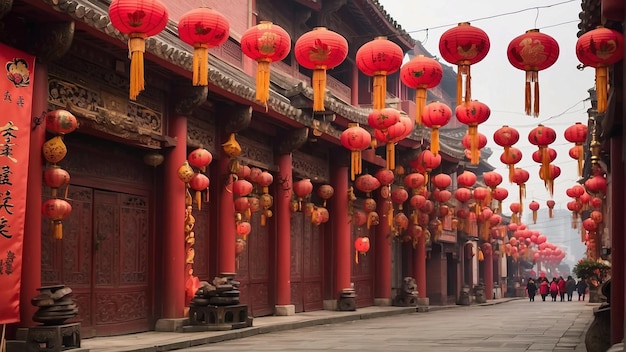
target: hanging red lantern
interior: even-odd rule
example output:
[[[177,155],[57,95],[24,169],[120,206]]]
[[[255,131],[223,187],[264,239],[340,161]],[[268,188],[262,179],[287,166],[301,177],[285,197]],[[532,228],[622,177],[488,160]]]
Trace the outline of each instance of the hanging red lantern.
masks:
[[[411,166],[416,169],[420,169],[426,172],[430,172],[441,164],[441,155],[439,154],[436,155],[429,150],[426,149],[421,152],[415,160],[410,162]]]
[[[119,31],[129,36],[128,46],[131,58],[130,81],[130,87],[129,96],[131,100],[135,100],[140,92],[144,90],[144,68],[143,57],[145,50],[145,39],[161,32],[167,24],[168,20],[168,11],[164,4],[158,0],[113,0],[110,5],[108,12],[111,24]]]
[[[299,181],[298,181],[293,184],[293,188],[294,192],[299,199],[301,200],[305,198],[311,194],[313,190],[313,184],[312,184],[310,179],[303,179]]]
[[[486,121],[490,115],[490,108],[485,104],[476,100],[472,100],[464,104],[458,105],[455,110],[455,114],[459,122],[468,125],[468,134],[470,137],[471,164],[476,165],[478,164],[480,155],[478,131],[478,125]]]
[[[230,26],[228,20],[219,12],[206,7],[201,7],[187,12],[181,16],[178,22],[178,33],[181,40],[194,48],[193,56],[192,71],[193,75],[192,82],[194,86],[208,86],[208,70],[209,48],[222,45],[229,37]]]
[[[606,112],[608,79],[608,67],[622,60],[624,52],[623,34],[615,30],[601,27],[587,32],[579,37],[576,44],[576,53],[578,60],[586,66],[590,66],[595,68],[595,76],[597,103],[597,110],[600,114]]]
[[[529,208],[532,212],[533,219],[533,223],[536,224],[537,216],[537,211],[539,210],[540,206],[540,204],[534,200],[529,203]]]
[[[199,210],[201,210],[202,198],[202,191],[206,191],[208,195],[208,189],[210,182],[209,178],[205,175],[201,173],[196,173],[189,182],[189,187],[195,191],[195,200]]]
[[[358,209],[357,209],[353,211],[352,218],[352,224],[357,227],[361,226],[365,224],[366,224],[367,219],[367,215],[365,211]]]
[[[582,176],[583,163],[584,159],[583,144],[586,142],[588,130],[588,126],[578,122],[573,125],[569,127],[565,130],[564,135],[565,139],[571,143],[575,143],[575,146],[571,149],[569,154],[572,158],[577,159],[578,163],[578,177]],[[574,153],[571,151],[574,150]]]
[[[288,33],[281,27],[276,25],[271,22],[261,21],[259,24],[248,29],[244,32],[240,40],[242,52],[248,57],[257,62],[256,83],[256,100],[262,104],[267,108],[267,101],[269,97],[270,73],[270,64],[273,62],[279,62],[286,58],[290,51],[291,47],[291,39]]]
[[[377,141],[386,144],[386,164],[388,169],[393,170],[395,169],[395,144],[406,137],[410,135],[414,127],[414,121],[407,116],[402,114],[398,111],[399,117],[399,121],[387,129],[387,131],[375,130],[374,134]]]
[[[475,184],[477,179],[476,175],[472,172],[467,170],[463,170],[465,171],[457,177],[457,184],[461,187],[471,187]]]
[[[554,149],[549,147],[545,149],[545,151],[548,155],[548,160],[549,158],[550,163],[554,161],[555,160],[557,156],[557,151]],[[542,163],[543,154],[542,151],[536,150],[538,151],[533,152],[532,157],[533,161],[537,162],[538,163]]]
[[[449,191],[445,189],[441,190],[437,190],[433,192],[433,196],[436,201],[440,203],[445,203],[449,201],[452,197],[452,193]]]
[[[525,198],[526,194],[526,188],[525,184],[528,180],[530,176],[528,172],[528,171],[525,170],[520,168],[515,168],[513,175],[513,182],[517,184],[519,188],[519,202],[520,206],[522,206],[523,202],[523,198]],[[520,209],[520,216],[521,214],[521,208]]]
[[[251,224],[246,221],[242,221],[236,224],[236,233],[241,236],[243,236],[243,240],[245,241],[247,240],[247,236],[251,233]]]
[[[459,188],[455,191],[454,195],[455,199],[462,203],[466,203],[467,202],[471,199],[472,195],[472,191],[467,188]]]
[[[260,175],[256,177],[256,181],[263,189],[263,193],[267,194],[269,191],[269,187],[273,182],[273,176],[270,172],[266,171],[262,171]]]
[[[246,178],[248,181],[256,183],[258,182],[258,179],[263,172],[264,171],[257,167],[251,167],[250,170],[249,174]]]
[[[416,111],[415,122],[418,126],[422,124],[422,116],[426,103],[427,93],[427,89],[434,88],[441,82],[443,75],[443,70],[441,64],[436,60],[432,58],[428,58],[422,55],[417,55],[403,65],[402,64],[400,75],[401,81],[408,87],[416,90],[416,99],[415,97]]]
[[[503,177],[498,173],[494,171],[490,171],[488,172],[483,173],[483,178],[485,185],[486,185],[492,189],[494,189],[503,182]]]
[[[253,197],[247,198],[249,197],[239,197],[234,200],[234,204],[235,210],[238,213],[245,213],[252,212],[252,206],[250,200],[252,199],[256,199],[257,209],[258,207],[258,198]],[[248,214],[246,214],[246,218],[249,218]]]
[[[499,202],[498,203],[497,212],[500,213],[502,212],[502,201],[506,199],[508,196],[508,190],[502,187],[495,187],[492,192],[492,198]]]
[[[392,171],[388,169],[379,169],[374,176],[379,181],[382,186],[387,186],[391,185],[394,181],[395,176],[394,175],[393,171]]]
[[[603,219],[603,213],[599,211],[595,210],[591,212],[589,218],[590,218],[595,222],[599,224],[602,223]]]
[[[552,218],[553,218],[553,210],[555,206],[555,201],[553,200],[548,200],[546,203],[547,206],[549,210],[549,217]]]
[[[404,186],[410,189],[416,189],[422,187],[425,183],[425,178],[422,174],[416,173],[410,173],[404,177]]]
[[[356,64],[360,71],[369,76],[373,76],[372,105],[375,110],[384,109],[387,91],[386,84],[386,76],[399,70],[402,63],[404,54],[401,47],[384,37],[378,37],[373,40],[363,45],[357,50],[356,57]]]
[[[585,188],[590,191],[594,193],[599,193],[606,194],[607,188],[607,184],[606,179],[604,176],[600,175],[596,175],[591,178],[585,181]]]
[[[541,157],[541,164],[540,175],[543,175],[542,179],[544,180],[546,187],[550,188],[552,187],[551,183],[546,176],[547,176],[549,172],[550,158],[549,152],[547,150],[549,144],[553,143],[556,139],[556,134],[555,130],[549,127],[540,124],[531,130],[528,136],[528,139],[531,144],[538,146]]]
[[[347,129],[341,133],[340,141],[343,146],[351,151],[351,180],[355,180],[355,175],[362,173],[362,168],[361,153],[364,149],[368,148],[371,142],[371,136],[368,131],[361,127],[360,127],[358,123],[350,123]]]
[[[593,220],[594,219],[588,218],[584,220],[583,220],[582,224],[585,230],[589,231],[590,232],[594,232],[596,231],[598,227],[598,223]]]
[[[212,154],[207,150],[201,147],[196,149],[189,154],[187,159],[190,165],[199,169],[203,172],[206,172],[206,167],[212,162],[213,158]]]
[[[408,198],[408,192],[403,187],[399,187],[392,191],[391,196],[392,201],[399,206],[399,210],[403,210],[403,204]]]
[[[486,56],[490,48],[490,43],[489,38],[484,31],[476,27],[472,26],[468,22],[458,23],[458,26],[444,32],[440,38],[439,45],[439,51],[444,60],[450,63],[458,65],[457,72],[457,91],[456,104],[460,105],[464,96],[466,104],[471,100],[471,77],[470,66],[479,62]],[[465,93],[463,96],[463,76],[465,76]]]
[[[500,146],[504,147],[504,154],[510,154],[510,149],[513,145],[519,141],[519,132],[514,128],[507,126],[509,125],[505,125],[500,128],[494,132],[493,137],[494,142]]]
[[[323,207],[326,207],[327,200],[331,198],[334,194],[334,189],[331,185],[325,184],[319,187],[317,191],[318,196],[323,199]]]
[[[383,132],[400,121],[400,113],[397,109],[389,108],[385,108],[378,110],[373,110],[369,113],[368,118],[368,125],[373,128],[379,130],[383,131]]]
[[[348,44],[345,38],[339,34],[324,27],[317,27],[299,37],[295,44],[294,50],[295,58],[300,65],[308,69],[313,70],[312,85],[314,92],[313,111],[325,111],[324,98],[326,87],[326,70],[331,69],[341,64],[346,58],[348,51]]]
[[[432,102],[425,106],[422,115],[422,121],[425,126],[431,128],[431,134],[430,149],[436,155],[439,151],[439,129],[447,124],[451,119],[452,115],[452,111],[446,104],[436,101],[437,102]]]
[[[510,43],[507,50],[508,61],[515,67],[526,72],[525,85],[525,111],[527,115],[532,115],[537,118],[539,114],[539,88],[538,71],[546,69],[553,65],[556,61],[559,55],[559,47],[557,41],[550,36],[539,32],[539,29],[532,29],[527,31],[523,34],[513,39]],[[534,83],[534,100],[531,95],[531,83]],[[533,107],[531,112],[531,106]]]
[[[488,189],[484,187],[476,187],[473,191],[473,195],[475,200],[476,200],[479,205],[484,206],[486,205],[485,202],[488,198],[490,193]]]
[[[73,114],[65,110],[59,109],[48,112],[45,116],[45,122],[47,131],[54,134],[61,135],[67,134],[73,132],[77,127],[77,119]]]
[[[551,196],[554,194],[554,180],[560,176],[561,172],[561,168],[555,165],[549,165],[548,171],[547,175],[542,175],[540,170],[539,174],[540,178],[545,177],[547,178],[548,188],[549,192]]]
[[[51,193],[52,197],[56,197],[58,189],[62,187],[66,187],[70,181],[70,174],[65,170],[56,165],[52,165],[45,169],[43,177],[44,182],[47,186],[51,188]],[[66,192],[65,198],[67,198],[67,187]]]
[[[381,186],[380,181],[373,176],[369,174],[359,176],[356,180],[355,183],[356,188],[362,192],[368,194],[377,189]]]
[[[521,161],[522,157],[522,151],[517,148],[511,147],[508,154],[504,153],[500,155],[500,161],[505,164],[509,166],[509,182],[513,182],[513,177],[515,165]]]
[[[354,246],[356,251],[355,256],[355,261],[358,265],[358,255],[360,254],[364,255],[369,251],[370,247],[370,242],[368,237],[359,237],[354,241]]]
[[[452,181],[450,176],[446,174],[441,173],[432,177],[431,181],[433,185],[440,189],[445,189],[450,186]]]
[[[42,214],[51,220],[51,232],[54,239],[62,239],[63,233],[62,224],[62,220],[66,219],[70,214],[72,210],[71,204],[65,200],[57,198],[53,198],[45,201],[42,205]]]
[[[250,182],[246,180],[240,179],[234,182],[233,181],[232,189],[233,193],[238,196],[243,197],[244,197],[250,194],[254,188],[251,182]]]

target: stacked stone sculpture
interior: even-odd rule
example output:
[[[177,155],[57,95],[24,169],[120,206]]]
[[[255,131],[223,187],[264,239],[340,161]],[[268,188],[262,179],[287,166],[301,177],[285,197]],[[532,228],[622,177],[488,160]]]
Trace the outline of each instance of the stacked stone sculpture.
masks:
[[[76,317],[78,313],[78,309],[74,300],[70,298],[72,289],[64,285],[56,285],[37,288],[39,294],[31,299],[31,303],[38,308],[33,317],[33,321],[41,323],[45,325],[58,325],[62,324],[67,320]]]

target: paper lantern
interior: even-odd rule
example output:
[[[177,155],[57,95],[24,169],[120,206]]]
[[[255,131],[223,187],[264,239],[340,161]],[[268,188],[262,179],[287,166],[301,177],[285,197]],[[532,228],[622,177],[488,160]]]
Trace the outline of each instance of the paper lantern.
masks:
[[[113,0],[110,5],[108,12],[111,24],[119,31],[129,36],[128,46],[131,58],[130,81],[130,85],[129,96],[131,100],[135,100],[140,92],[144,90],[144,70],[143,55],[145,51],[145,39],[161,32],[167,24],[168,20],[168,11],[164,4],[158,0]]]
[[[559,47],[557,41],[550,36],[543,33],[540,33],[538,29],[532,29],[527,31],[523,34],[513,39],[510,43],[507,50],[508,61],[515,67],[526,72],[525,87],[525,111],[527,115],[532,115],[537,118],[539,114],[539,88],[538,71],[546,69],[553,65],[556,61],[559,55]],[[534,88],[534,99],[530,93]],[[534,83],[534,87],[530,88],[532,83]]]
[[[326,207],[327,200],[331,198],[334,194],[334,188],[330,185],[326,184],[320,186],[317,191],[318,196],[323,199],[323,206]]]
[[[431,134],[430,149],[436,155],[439,151],[439,129],[447,124],[450,120],[452,116],[452,111],[446,104],[436,101],[428,104],[424,109],[422,116],[422,123],[427,127],[431,128]]]
[[[506,199],[507,198],[509,193],[507,189],[502,187],[495,187],[492,191],[492,198],[499,202],[498,203],[497,212],[500,213],[502,212],[502,201]]]
[[[457,177],[457,184],[461,187],[471,187],[475,184],[477,179],[476,175],[473,172],[466,170],[463,173],[458,176]]]
[[[386,167],[391,170],[395,170],[395,144],[406,137],[410,135],[414,127],[414,123],[412,119],[407,116],[402,114],[398,110],[399,121],[387,129],[387,131],[375,130],[374,136],[375,136],[377,142],[385,143],[386,147]]]
[[[599,193],[606,194],[607,188],[607,182],[605,177],[601,175],[596,175],[591,178],[585,181],[585,185],[586,189],[594,193]]]
[[[385,108],[385,103],[387,91],[386,84],[386,76],[399,70],[402,63],[404,54],[400,46],[390,41],[385,37],[378,37],[373,40],[363,45],[357,50],[356,57],[356,64],[360,71],[369,76],[373,76],[372,105],[373,109],[378,110]]]
[[[391,185],[394,181],[395,176],[393,172],[394,171],[392,171],[388,169],[379,169],[374,176],[379,181],[382,186],[387,186]]]
[[[432,184],[436,186],[436,187],[440,189],[444,189],[450,186],[452,181],[450,176],[446,174],[441,173],[436,175],[431,179]]]
[[[383,108],[385,109],[373,110],[368,114],[368,125],[373,128],[378,130],[385,131],[389,128],[395,124],[400,121],[400,113],[398,110],[391,108]]]
[[[391,199],[394,203],[399,205],[399,210],[403,210],[403,203],[407,200],[409,196],[407,190],[402,187],[400,187],[392,191],[391,195]]]
[[[504,125],[493,133],[493,138],[494,142],[500,146],[504,147],[504,154],[507,159],[510,159],[510,150],[513,145],[519,141],[519,132],[514,128],[508,126],[508,125]],[[509,171],[512,172],[512,166]]]
[[[624,53],[623,33],[607,28],[599,27],[584,34],[579,37],[576,44],[576,55],[580,62],[587,66],[595,68],[597,104],[597,109],[598,113],[606,113],[608,78],[608,67],[622,60]]]
[[[459,188],[455,191],[454,195],[455,199],[456,199],[460,202],[464,203],[469,201],[470,200],[472,196],[472,191],[467,188]]]
[[[205,175],[201,173],[196,173],[189,182],[189,187],[195,191],[195,200],[199,211],[202,207],[202,191],[206,191],[208,195],[208,188],[210,183],[209,178]]]
[[[549,210],[549,217],[552,218],[553,218],[553,210],[555,206],[555,201],[553,200],[548,200],[546,203],[547,206]]]
[[[540,204],[534,200],[529,203],[529,209],[532,211],[533,223],[536,224],[537,216],[537,212],[540,207]]]
[[[64,187],[68,185],[70,181],[70,174],[65,170],[56,165],[51,165],[45,169],[43,177],[44,182],[47,186],[51,188],[51,193],[52,197],[56,197],[59,188]],[[65,198],[67,198],[67,187],[66,192]]]
[[[54,164],[59,162],[66,156],[67,152],[67,148],[63,141],[63,137],[59,135],[51,138],[43,144],[42,149],[43,155],[45,159],[49,162]]]
[[[443,76],[443,70],[441,64],[434,59],[425,57],[422,55],[417,55],[407,62],[401,67],[400,76],[402,82],[408,87],[416,90],[416,99],[415,97],[416,110],[415,123],[421,126],[423,110],[426,104],[427,93],[427,89],[433,88],[439,85]]]
[[[246,221],[242,221],[236,224],[236,233],[241,236],[242,236],[244,241],[248,240],[247,239],[247,237],[251,232],[252,227],[250,223]]]
[[[556,134],[555,130],[549,127],[540,124],[529,132],[528,139],[531,144],[538,146],[541,157],[541,165],[540,174],[543,175],[544,184],[549,188],[552,186],[549,180],[546,176],[549,172],[550,156],[547,149],[549,144],[553,143],[556,139]]]
[[[178,33],[181,40],[194,47],[192,69],[192,84],[195,86],[208,86],[208,72],[209,48],[222,45],[229,37],[230,26],[228,20],[219,12],[206,7],[201,7],[187,12],[180,17],[178,24]]]
[[[426,149],[419,153],[416,159],[410,162],[410,165],[417,170],[425,175],[426,182],[428,182],[427,177],[428,179],[427,173],[431,172],[434,169],[438,167],[441,163],[441,154],[434,155],[431,150]]]
[[[486,185],[492,189],[494,189],[499,185],[500,185],[503,180],[503,178],[499,173],[492,171],[487,172],[483,173],[483,178],[485,185]]]
[[[410,173],[404,177],[404,186],[410,189],[415,189],[419,188],[423,186],[425,182],[425,178],[422,174],[416,173]]]
[[[313,187],[313,186],[310,179],[302,179],[302,180],[295,182],[293,185],[294,192],[299,199],[301,200],[308,196],[312,193]]]
[[[501,162],[509,166],[509,182],[513,183],[513,177],[515,165],[521,161],[522,157],[522,152],[518,148],[512,147],[509,150],[508,154],[506,153],[501,154],[500,159]]]
[[[489,38],[484,31],[476,27],[472,26],[468,22],[458,23],[458,26],[444,32],[440,38],[439,45],[439,50],[443,59],[452,64],[457,65],[457,90],[456,105],[461,104],[463,97],[466,104],[471,100],[471,77],[470,66],[479,62],[486,56],[490,48],[490,43]],[[465,93],[463,96],[463,78],[465,76]]]
[[[528,180],[530,176],[528,172],[528,171],[525,170],[520,168],[515,168],[514,170],[513,177],[512,181],[518,185],[519,189],[519,201],[520,207],[522,206],[523,202],[523,198],[525,198],[526,194],[526,185],[525,185]],[[523,208],[520,208],[520,216],[521,214],[521,209]]]
[[[348,44],[345,38],[339,34],[324,27],[317,27],[301,36],[296,42],[294,49],[295,58],[300,65],[308,69],[313,70],[312,85],[314,93],[313,106],[313,111],[325,111],[324,99],[326,88],[326,70],[331,69],[341,64],[346,58],[348,51]]]
[[[365,174],[358,177],[355,182],[355,185],[358,190],[367,194],[377,189],[381,186],[380,181],[373,176],[369,174]]]
[[[249,181],[242,179],[240,179],[235,181],[232,185],[232,189],[233,193],[237,196],[244,197],[249,195],[252,191],[254,187],[253,186]]]
[[[207,150],[203,148],[197,148],[189,154],[187,160],[191,166],[199,169],[203,172],[205,172],[208,165],[212,162],[213,158],[212,154]]]
[[[342,132],[340,138],[341,144],[347,149],[351,150],[351,180],[355,180],[355,175],[362,173],[362,167],[361,152],[370,146],[371,140],[371,136],[368,131],[361,127],[360,127],[358,123],[350,123],[347,129]]]
[[[51,232],[54,239],[62,239],[63,233],[62,224],[62,220],[66,219],[70,214],[72,210],[71,204],[65,200],[57,198],[53,198],[45,201],[42,205],[42,214],[51,220]]]
[[[45,116],[45,122],[47,131],[54,134],[62,135],[70,133],[74,131],[77,127],[77,120],[75,116],[70,112],[65,110],[60,109],[48,112]]]
[[[578,122],[573,125],[569,127],[565,130],[564,135],[565,139],[571,143],[575,143],[574,149],[576,150],[573,157],[570,148],[570,156],[571,156],[578,161],[578,177],[582,176],[583,163],[584,159],[583,144],[586,142],[588,130],[588,126]]]
[[[476,100],[473,100],[457,106],[455,110],[455,114],[459,122],[468,125],[468,134],[470,137],[471,164],[477,165],[479,162],[480,153],[478,131],[478,125],[488,120],[490,116],[490,108],[485,104]]]
[[[355,261],[358,265],[358,255],[360,254],[364,255],[365,254],[369,251],[370,247],[370,242],[368,237],[359,237],[354,241],[354,246],[356,251],[355,256]]]
[[[270,73],[270,64],[273,62],[278,62],[286,58],[290,51],[291,47],[291,39],[288,33],[281,27],[267,21],[263,21],[256,25],[246,30],[241,37],[241,47],[244,54],[257,62],[256,83],[256,100],[262,104],[267,108],[267,101],[269,97]]]

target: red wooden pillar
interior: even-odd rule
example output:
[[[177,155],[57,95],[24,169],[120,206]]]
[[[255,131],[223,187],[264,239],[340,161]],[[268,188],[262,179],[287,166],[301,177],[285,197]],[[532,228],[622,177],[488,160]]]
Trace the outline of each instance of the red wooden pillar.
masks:
[[[27,181],[26,207],[25,214],[27,221],[25,222],[24,233],[22,264],[22,277],[20,293],[20,327],[27,327],[33,326],[32,317],[37,308],[30,304],[30,299],[38,294],[37,288],[41,286],[41,233],[42,215],[41,211],[42,195],[42,180],[43,168],[42,147],[45,140],[45,120],[30,133],[30,143],[28,171],[30,176]],[[37,61],[35,68],[33,91],[32,116],[38,116],[42,111],[47,111],[48,87],[48,72],[46,64]]]
[[[218,167],[218,176],[223,182],[220,188],[219,201],[218,246],[218,273],[236,273],[236,255],[235,251],[236,233],[235,214],[234,199],[232,189],[232,179],[226,177],[230,174],[229,167],[229,157],[220,147],[220,155]]]
[[[292,195],[292,187],[286,187],[279,185],[276,194],[275,207],[276,211],[277,231],[277,236],[276,243],[277,249],[276,292],[276,302],[277,306],[286,306],[291,305],[291,288],[290,284],[291,252],[291,213],[289,208]],[[291,186],[292,174],[292,158],[291,154],[282,154],[278,156],[279,180],[290,180],[289,185]]]
[[[611,272],[611,296],[616,298],[611,300],[611,307],[610,311],[611,319],[611,344],[616,344],[622,341],[624,334],[625,294],[624,283],[626,278],[624,273],[625,243],[623,234],[625,230],[624,217],[624,207],[623,200],[626,195],[626,189],[623,182],[620,181],[624,179],[624,166],[621,139],[614,137],[610,139],[610,159],[612,167],[611,172],[610,193],[609,197],[610,201],[610,214],[609,231],[611,234],[611,259],[613,264]]]
[[[352,256],[351,245],[351,229],[348,211],[349,206],[348,201],[348,182],[349,176],[348,167],[336,166],[332,172],[331,180],[335,190],[335,196],[330,199],[330,203],[332,207],[332,211],[334,250],[334,287],[335,293],[338,299],[341,291],[346,288],[350,288],[351,268],[351,260]]]
[[[375,300],[379,300],[376,305],[391,305],[391,245],[389,241],[389,236],[391,229],[389,225],[387,209],[391,205],[388,200],[379,196],[377,200],[377,212],[381,215],[381,220],[376,227],[375,250],[376,265],[375,270],[375,293]],[[382,303],[387,299],[387,304]]]
[[[493,299],[493,251],[483,251],[484,255],[483,268],[484,277],[483,275],[485,290],[485,295],[487,300]]]
[[[415,251],[414,259],[413,264],[413,269],[416,281],[418,292],[418,298],[427,298],[426,275],[426,253],[425,240],[424,235],[421,236],[419,236]]]
[[[164,194],[164,204],[172,205],[170,211],[164,208],[163,251],[162,261],[163,265],[163,318],[169,319],[174,318],[180,318],[184,316],[185,296],[185,236],[184,232],[185,216],[185,184],[177,177],[177,171],[187,158],[187,118],[182,115],[172,115],[170,119],[169,126],[170,136],[176,138],[177,142],[176,146],[169,151],[165,157]]]

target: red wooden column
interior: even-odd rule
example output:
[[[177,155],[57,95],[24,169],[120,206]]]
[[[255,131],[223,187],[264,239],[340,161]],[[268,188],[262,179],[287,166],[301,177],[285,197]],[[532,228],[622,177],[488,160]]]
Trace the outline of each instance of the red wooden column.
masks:
[[[494,274],[493,267],[493,251],[483,251],[484,255],[483,267],[484,271],[483,270],[484,276],[483,275],[484,282],[486,299],[489,300],[493,299],[493,272]]]
[[[387,210],[388,206],[392,206],[388,200],[378,196],[376,213],[380,214],[381,220],[376,227],[375,250],[376,265],[375,270],[375,281],[374,285],[375,289],[375,305],[391,305],[391,274],[392,270],[391,263],[391,245],[388,237],[391,231],[389,224]]]
[[[608,198],[610,199],[610,213],[609,232],[612,234],[611,239],[611,258],[613,265],[611,271],[611,307],[610,311],[611,321],[611,344],[616,344],[622,341],[624,334],[625,294],[624,281],[626,278],[624,273],[625,243],[623,234],[625,230],[624,217],[624,207],[623,200],[626,195],[626,189],[622,180],[624,180],[624,166],[622,148],[623,143],[621,139],[614,137],[610,139],[610,159],[612,167],[611,171],[610,194]]]
[[[333,224],[332,236],[334,240],[334,279],[334,291],[338,298],[341,291],[346,288],[350,288],[352,251],[351,250],[351,230],[349,213],[348,192],[348,184],[349,174],[348,167],[339,166],[335,166],[332,172],[331,181],[335,190],[335,195],[329,200],[332,207],[331,216]]]
[[[414,273],[418,291],[418,297],[421,299],[427,299],[426,272],[426,254],[425,239],[424,235],[418,237],[418,240],[413,258],[413,271]]]
[[[222,183],[219,189],[219,201],[218,246],[218,274],[225,273],[236,273],[236,255],[235,250],[236,234],[235,213],[234,200],[232,188],[232,179],[226,178],[230,174],[229,167],[229,157],[220,147],[220,155],[218,167],[218,175]],[[226,134],[224,140],[229,136]]]
[[[38,294],[37,288],[41,286],[41,233],[42,215],[41,211],[42,195],[42,180],[43,168],[42,147],[45,140],[45,120],[40,125],[31,131],[28,169],[29,175],[34,175],[28,178],[27,183],[26,205],[25,216],[29,220],[25,222],[24,233],[22,264],[22,277],[20,295],[20,327],[33,327],[32,317],[36,309],[29,301]],[[48,109],[47,105],[48,93],[48,72],[46,64],[37,61],[34,75],[32,116],[37,116]]]
[[[167,319],[176,318],[182,318],[184,314],[185,296],[184,297],[185,279],[184,271],[185,265],[185,236],[184,232],[185,216],[185,184],[178,178],[177,171],[187,158],[187,118],[182,115],[174,115],[170,117],[169,126],[170,136],[177,140],[176,146],[170,150],[165,157],[164,167],[164,204],[168,204],[174,209],[179,209],[179,211],[171,211],[163,210],[166,215],[163,219],[163,255],[161,259],[163,267],[163,318]]]
[[[289,208],[292,195],[292,154],[279,154],[277,162],[279,169],[278,180],[289,180],[289,187],[280,184],[277,188],[275,202],[277,229],[277,237],[276,241],[277,251],[276,266],[276,315],[291,315],[295,314],[295,308],[291,301],[291,287],[290,283],[291,271],[291,213]]]

